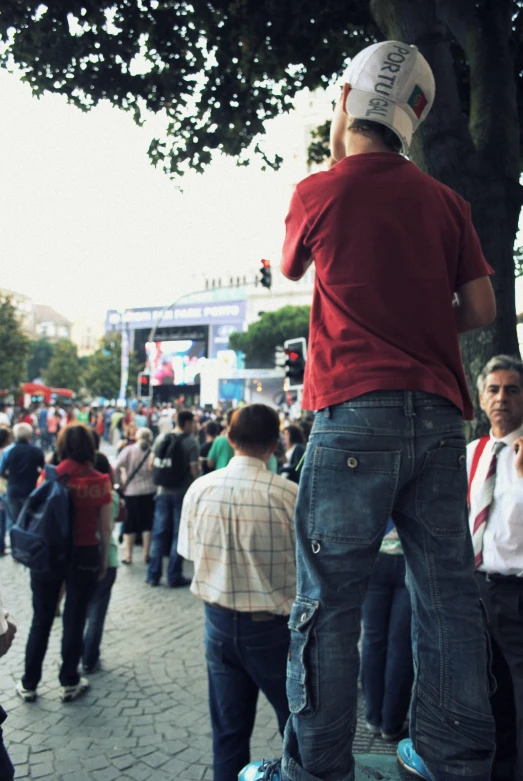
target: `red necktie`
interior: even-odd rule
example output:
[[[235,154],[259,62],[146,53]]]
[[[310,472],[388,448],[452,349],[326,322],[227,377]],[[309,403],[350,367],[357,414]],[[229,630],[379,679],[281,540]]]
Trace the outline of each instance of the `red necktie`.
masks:
[[[482,484],[477,506],[481,508],[474,520],[472,535],[476,569],[481,565],[483,558],[482,552],[483,548],[483,538],[493,500],[494,490],[496,478],[497,462],[498,453],[507,444],[502,441],[495,441],[492,447],[492,456],[485,480]]]

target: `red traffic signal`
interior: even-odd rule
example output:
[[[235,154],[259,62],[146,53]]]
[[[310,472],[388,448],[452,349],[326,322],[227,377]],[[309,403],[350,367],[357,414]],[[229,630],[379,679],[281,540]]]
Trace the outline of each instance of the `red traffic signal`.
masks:
[[[270,290],[272,283],[272,279],[271,264],[270,260],[262,259],[261,264],[260,274],[261,280],[261,285]]]
[[[150,374],[147,372],[139,372],[137,380],[137,397],[143,399],[149,397],[150,393]]]
[[[284,352],[287,357],[285,364],[285,376],[288,383],[288,389],[295,389],[303,386],[306,361],[306,340],[302,337],[294,339],[286,340],[284,344]]]

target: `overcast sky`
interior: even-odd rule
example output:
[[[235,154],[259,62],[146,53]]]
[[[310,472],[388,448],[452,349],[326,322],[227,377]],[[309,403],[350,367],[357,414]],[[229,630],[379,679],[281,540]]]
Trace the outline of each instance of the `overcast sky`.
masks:
[[[203,175],[190,174],[175,183],[150,164],[145,150],[160,128],[155,118],[139,129],[129,115],[103,104],[86,115],[58,96],[48,95],[38,100],[32,97],[28,87],[0,68],[0,234],[0,286],[31,296],[35,303],[49,304],[72,320],[89,315],[103,318],[107,309],[167,304],[186,291],[202,289],[205,277],[221,277],[225,284],[231,274],[253,279],[264,256],[278,266],[286,214],[293,185],[306,174],[303,157],[307,110],[277,119],[268,125],[267,148],[279,151],[287,160],[281,172],[261,172],[259,159],[246,168],[237,168],[231,158],[218,158]],[[518,312],[523,310],[523,279],[516,286]]]
[[[191,174],[174,183],[150,164],[145,150],[158,129],[147,125],[138,129],[131,116],[103,104],[86,115],[57,96],[49,95],[37,100],[16,77],[0,69],[0,155],[1,185],[0,195],[1,269],[0,286],[31,296],[36,303],[50,304],[71,319],[89,314],[104,316],[106,309],[165,304],[182,292],[202,287],[205,276],[247,275],[251,280],[257,272],[260,258],[268,257],[277,265],[283,237],[283,222],[291,194],[293,149],[288,146],[290,118],[276,119],[269,129],[269,144],[287,154],[288,166],[282,173],[262,172],[258,160],[247,168],[236,168],[233,159],[218,158],[203,175]],[[183,194],[175,185],[182,184]]]

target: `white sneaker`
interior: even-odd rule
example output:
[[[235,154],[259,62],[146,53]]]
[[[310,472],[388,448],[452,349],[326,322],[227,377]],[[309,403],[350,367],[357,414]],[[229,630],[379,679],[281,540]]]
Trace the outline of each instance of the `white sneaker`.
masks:
[[[62,686],[60,693],[60,698],[62,702],[68,702],[73,700],[88,690],[90,685],[88,680],[82,676],[76,685],[66,686]]]
[[[16,685],[16,693],[26,702],[34,702],[37,697],[37,691],[33,690],[25,689],[21,679]]]

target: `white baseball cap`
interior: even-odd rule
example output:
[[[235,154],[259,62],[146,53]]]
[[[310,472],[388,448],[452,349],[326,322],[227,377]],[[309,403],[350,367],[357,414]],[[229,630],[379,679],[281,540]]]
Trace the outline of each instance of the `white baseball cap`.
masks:
[[[343,83],[352,86],[346,102],[346,111],[353,118],[370,120],[383,124],[396,133],[402,142],[404,152],[408,153],[413,133],[426,118],[433,104],[435,93],[435,82],[431,68],[416,46],[396,41],[386,41],[368,46],[352,59],[342,78]]]

